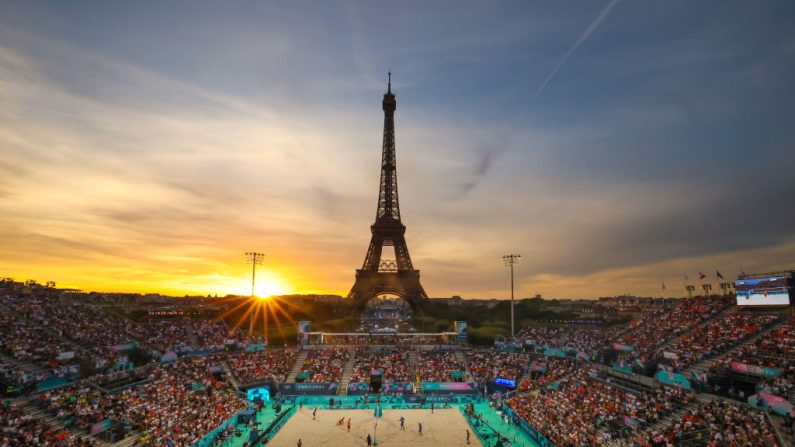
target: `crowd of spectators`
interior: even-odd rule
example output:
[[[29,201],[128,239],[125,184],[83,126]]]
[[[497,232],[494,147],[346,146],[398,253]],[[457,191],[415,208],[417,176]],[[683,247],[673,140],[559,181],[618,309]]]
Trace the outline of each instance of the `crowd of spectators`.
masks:
[[[23,319],[10,312],[0,310],[0,325],[3,329],[0,333],[0,379],[18,389],[24,389],[32,386],[39,381],[51,375],[61,372],[76,350],[68,341],[58,337],[27,319]],[[71,353],[61,361],[59,357],[63,354]]]
[[[301,368],[301,374],[308,374],[308,380],[312,382],[340,382],[345,363],[350,355],[347,349],[339,348],[330,348],[328,349],[314,349],[309,351]]]
[[[647,313],[631,323],[631,329],[617,339],[618,343],[633,346],[636,354],[643,356],[653,351],[667,340],[677,337],[704,321],[714,317],[727,307],[728,301],[722,298],[712,297],[695,297],[681,300],[672,308],[661,308]]]
[[[229,328],[223,320],[217,319],[200,319],[192,321],[192,326],[201,347],[213,350],[222,350],[228,345],[243,345],[263,342],[263,337],[256,335],[248,335],[243,333],[240,329],[234,328]]]
[[[415,335],[401,334],[396,337],[396,343],[403,346],[426,345],[436,345],[441,346],[446,345],[450,345],[456,341],[455,336],[447,335]]]
[[[770,368],[780,371],[778,375],[765,375],[764,385],[767,391],[782,396],[787,396],[790,390],[795,388],[795,322],[790,322],[779,325],[753,342],[744,346],[737,351],[713,363],[709,369],[712,375],[730,370],[732,361],[761,368]]]
[[[712,447],[727,447],[742,446],[765,447],[780,447],[773,430],[763,413],[738,403],[720,400],[711,402],[701,407],[687,411],[669,427],[663,430],[649,430],[640,435],[634,442],[622,444],[640,447],[661,447],[675,445],[706,445]]]
[[[464,372],[465,368],[454,352],[444,351],[438,351],[422,350],[418,352],[417,363],[415,366],[415,370],[421,381],[432,382],[447,382],[452,381],[452,373],[456,371]]]
[[[63,430],[54,430],[46,424],[28,414],[23,413],[20,409],[6,400],[0,408],[0,447],[16,447],[20,446],[33,447],[49,447],[53,446],[64,447],[97,447],[96,442],[87,436],[78,436]]]
[[[121,355],[114,346],[135,344],[143,349],[150,348],[163,352],[171,350],[182,352],[198,347],[220,350],[231,344],[259,343],[263,338],[255,336],[246,336],[239,330],[230,330],[222,320],[213,319],[195,320],[189,319],[151,318],[145,323],[137,323],[99,305],[64,300],[55,295],[44,293],[33,294],[1,293],[0,298],[0,322],[6,329],[0,335],[0,352],[22,362],[46,365],[53,363],[61,353],[71,352],[98,365],[112,365]],[[192,340],[188,330],[189,325],[195,335]],[[83,346],[85,350],[78,349],[75,345]]]
[[[409,361],[409,355],[408,351],[398,349],[393,352],[373,352],[361,349],[357,351],[354,366],[349,383],[368,382],[372,371],[377,370],[382,370],[382,380],[385,382],[413,382],[415,377]]]
[[[185,322],[181,319],[159,318],[150,319],[146,325],[147,333],[146,342],[150,345],[157,347],[164,351],[171,351],[182,352],[187,351],[194,347],[185,328]]]
[[[580,366],[569,375],[526,392],[520,392],[508,399],[507,403],[514,413],[535,428],[554,444],[560,446],[590,446],[604,444],[612,440],[627,436],[635,430],[654,423],[691,402],[692,396],[682,388],[663,388],[635,393],[630,392],[595,379],[595,369],[589,366]]]
[[[417,345],[448,345],[455,341],[454,336],[440,335],[417,335],[393,333],[363,333],[358,335],[340,334],[324,334],[323,344],[332,345],[399,345],[403,347],[407,347]]]
[[[291,372],[296,360],[296,351],[292,349],[281,349],[277,350],[270,350],[247,352],[231,355],[226,359],[233,373],[241,384],[245,384],[272,378],[277,381],[282,382],[286,380],[287,375]]]
[[[3,383],[7,384],[7,390],[14,390],[25,391],[33,388],[37,382],[38,382],[51,375],[45,370],[35,369],[31,366],[17,363],[0,359],[0,378]],[[13,388],[8,388],[9,385]]]
[[[517,391],[522,392],[531,391],[555,382],[574,373],[579,367],[578,361],[570,358],[564,358],[552,357],[547,359],[532,361],[529,366],[529,376],[518,384]]]
[[[57,358],[61,352],[75,351],[73,347],[64,339],[56,336],[37,325],[10,312],[0,311],[0,324],[3,329],[0,333],[0,353],[22,362],[44,365]]]
[[[558,327],[540,326],[529,326],[524,328],[514,337],[514,341],[523,346],[529,346],[558,348],[579,351],[591,351],[602,347],[626,329],[622,326],[616,326],[606,329],[595,327],[580,327],[562,326]]]
[[[124,423],[146,433],[162,445],[168,444],[177,447],[188,447],[245,406],[244,401],[237,397],[227,382],[210,371],[217,365],[218,359],[214,357],[188,359],[150,369],[149,382],[125,390],[116,394],[105,394],[83,382],[56,390],[40,393],[36,401],[37,406],[52,416],[61,419],[66,426],[79,433],[87,433],[91,425],[109,419]]]
[[[528,354],[518,353],[504,352],[492,350],[481,350],[468,353],[467,358],[469,372],[473,380],[479,381],[484,380],[489,380],[498,377],[516,381],[520,379],[528,367],[531,358]]]
[[[66,430],[54,430],[7,404],[0,413],[0,447],[15,445],[85,447],[94,445],[87,435],[90,425],[110,419],[142,432],[157,445],[190,446],[245,406],[225,377],[224,363],[242,384],[269,379],[284,381],[296,362],[297,351],[288,349],[239,352],[244,345],[263,342],[258,336],[249,336],[217,319],[151,319],[139,324],[101,305],[61,301],[57,296],[0,294],[0,378],[9,383],[34,383],[57,371],[68,360],[91,360],[90,364],[105,365],[124,357],[114,346],[137,343],[153,350],[185,352],[200,347],[214,352],[210,356],[182,358],[169,364],[152,363],[134,371],[141,376],[131,387],[111,395],[85,381],[35,395],[35,404],[47,414],[64,422]],[[465,363],[450,343],[452,336],[379,334],[326,336],[326,344],[393,345],[386,350],[371,346],[358,348],[350,383],[367,382],[372,370],[382,370],[384,382],[454,381],[453,373],[467,371],[478,381],[500,377],[517,380],[524,376],[515,394],[506,401],[515,413],[559,446],[599,445],[610,441],[631,439],[628,445],[659,446],[698,433],[716,447],[749,444],[775,447],[775,439],[763,415],[740,404],[715,402],[685,415],[667,431],[642,430],[691,401],[691,395],[682,389],[669,387],[639,392],[597,379],[594,367],[570,358],[543,358],[537,354],[485,350],[468,352]],[[576,327],[525,327],[511,342],[521,346],[548,347],[590,352],[614,342],[633,346],[639,359],[656,353],[664,368],[680,371],[728,350],[765,328],[777,317],[769,314],[725,311],[726,300],[695,298],[682,301],[672,308],[651,311],[630,326],[606,328]],[[782,375],[766,379],[765,386],[782,396],[795,386],[795,321],[790,321],[713,365],[713,370],[728,368],[732,361],[781,370]],[[299,370],[310,382],[339,382],[350,355],[346,348],[310,349]],[[97,366],[91,381],[114,383],[120,378]],[[661,360],[661,343],[676,337]],[[417,350],[416,364],[410,363],[416,345],[427,345]]]
[[[370,344],[369,334],[362,334],[358,335],[336,334],[324,334],[323,343],[330,345],[365,345]]]
[[[726,351],[761,330],[776,319],[777,315],[734,312],[722,315],[684,335],[665,349],[668,353],[659,365],[666,369],[677,371],[682,371],[699,362]]]
[[[43,294],[25,296],[9,294],[0,297],[0,303],[14,312],[32,324],[31,331],[41,333],[52,332],[61,337],[77,343],[93,351],[95,355],[109,363],[116,359],[117,355],[111,348],[115,345],[127,344],[139,340],[146,340],[146,332],[143,327],[108,310],[94,306],[80,303],[63,303],[56,297]]]

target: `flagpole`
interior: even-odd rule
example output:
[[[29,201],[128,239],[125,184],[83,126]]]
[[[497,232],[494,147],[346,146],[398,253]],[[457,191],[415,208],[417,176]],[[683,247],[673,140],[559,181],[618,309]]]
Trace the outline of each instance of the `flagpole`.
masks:
[[[699,276],[699,285],[702,290],[703,291],[702,276],[702,272],[699,271],[698,278]],[[706,296],[703,297],[706,298]]]
[[[689,299],[691,296],[689,289],[688,280],[689,282],[689,277],[686,275],[684,275],[683,284],[684,288]]]

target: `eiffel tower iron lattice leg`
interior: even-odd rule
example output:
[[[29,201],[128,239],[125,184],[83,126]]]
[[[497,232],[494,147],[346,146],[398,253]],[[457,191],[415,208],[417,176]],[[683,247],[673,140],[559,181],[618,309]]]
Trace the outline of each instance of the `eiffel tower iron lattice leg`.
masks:
[[[369,300],[382,294],[390,294],[397,295],[404,299],[414,308],[422,307],[428,297],[420,282],[420,271],[413,268],[405,238],[406,227],[401,222],[399,206],[396,169],[394,115],[396,108],[396,97],[391,91],[391,72],[388,89],[383,99],[382,106],[384,113],[384,128],[380,185],[376,219],[371,228],[372,238],[362,268],[356,270],[356,280],[348,296],[358,308],[363,308]],[[383,259],[383,246],[394,247],[395,259]]]

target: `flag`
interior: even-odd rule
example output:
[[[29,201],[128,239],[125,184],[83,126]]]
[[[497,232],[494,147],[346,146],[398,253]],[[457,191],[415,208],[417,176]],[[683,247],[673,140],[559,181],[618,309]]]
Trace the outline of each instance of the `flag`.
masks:
[[[689,279],[688,275],[684,275],[684,281],[689,281]]]
[[[720,272],[716,270],[716,274],[718,278],[723,279],[724,279],[724,278]]]
[[[666,286],[665,283],[662,283],[662,290],[664,291],[666,290]]]
[[[701,272],[699,272],[699,279],[702,280],[706,278],[706,275]]]

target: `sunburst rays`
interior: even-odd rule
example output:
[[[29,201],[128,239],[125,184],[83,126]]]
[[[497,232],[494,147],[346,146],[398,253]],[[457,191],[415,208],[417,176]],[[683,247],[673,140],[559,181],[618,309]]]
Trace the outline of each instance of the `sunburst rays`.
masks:
[[[241,329],[251,336],[261,328],[263,335],[267,338],[271,325],[275,325],[283,340],[285,336],[284,326],[293,326],[297,323],[292,317],[289,310],[297,310],[299,308],[285,298],[278,296],[263,299],[256,297],[241,298],[241,301],[219,316],[223,319],[232,318],[237,320],[231,325],[233,330]],[[241,316],[236,316],[239,311]]]

